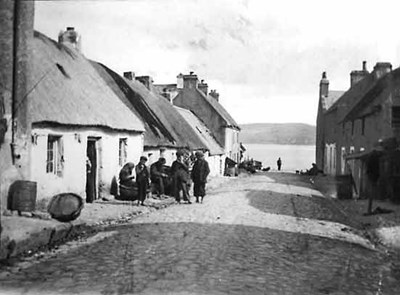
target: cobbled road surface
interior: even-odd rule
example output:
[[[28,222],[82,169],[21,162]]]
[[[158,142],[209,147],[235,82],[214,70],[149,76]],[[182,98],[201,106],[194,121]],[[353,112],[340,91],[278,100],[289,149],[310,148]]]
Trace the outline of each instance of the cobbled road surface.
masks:
[[[112,228],[99,234],[103,238],[98,238],[55,256],[51,256],[2,276],[0,280],[0,294],[315,294],[400,294],[400,256],[386,254],[375,249],[354,223],[332,199],[327,199],[304,182],[298,181],[298,176],[279,173],[271,173],[231,179],[220,187],[209,192],[202,204],[179,204],[137,218],[129,225]]]

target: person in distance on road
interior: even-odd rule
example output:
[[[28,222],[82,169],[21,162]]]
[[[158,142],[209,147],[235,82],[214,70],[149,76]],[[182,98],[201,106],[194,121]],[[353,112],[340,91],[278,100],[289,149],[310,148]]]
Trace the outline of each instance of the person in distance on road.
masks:
[[[196,203],[200,202],[201,204],[203,201],[203,199],[206,193],[205,192],[207,177],[209,175],[210,171],[208,163],[204,158],[204,154],[200,151],[199,151],[195,154],[196,156],[196,160],[193,166],[191,177],[193,181],[194,185],[194,195],[196,198]]]
[[[281,158],[279,157],[277,161],[278,172],[279,171],[281,170],[282,162]]]

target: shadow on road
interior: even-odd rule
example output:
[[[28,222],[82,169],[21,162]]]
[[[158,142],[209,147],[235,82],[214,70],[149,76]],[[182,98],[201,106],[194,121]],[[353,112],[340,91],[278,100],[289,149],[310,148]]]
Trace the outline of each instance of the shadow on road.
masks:
[[[246,195],[249,200],[250,205],[264,212],[270,213],[287,215],[297,217],[307,218],[311,219],[324,220],[341,223],[357,229],[362,229],[362,224],[358,222],[346,214],[338,200],[334,199],[325,198],[318,196],[306,196],[294,194],[279,193],[275,191],[256,191],[251,191]]]

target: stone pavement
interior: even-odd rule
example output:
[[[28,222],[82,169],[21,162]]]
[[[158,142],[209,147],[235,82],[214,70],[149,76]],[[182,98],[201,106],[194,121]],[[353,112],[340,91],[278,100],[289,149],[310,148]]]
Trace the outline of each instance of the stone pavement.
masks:
[[[137,217],[130,224],[112,228],[70,248],[36,261],[22,263],[12,269],[2,272],[0,278],[0,291],[6,294],[199,294],[400,294],[400,256],[375,250],[373,245],[352,227],[351,221],[328,200],[324,203],[321,195],[310,187],[288,181],[285,175],[275,178],[262,175],[234,179],[214,190],[205,199],[204,204],[176,205]],[[314,219],[313,213],[318,212]]]
[[[52,244],[58,243],[86,233],[93,230],[92,227],[99,227],[129,222],[132,219],[139,215],[149,213],[157,209],[163,208],[175,203],[173,198],[163,200],[159,200],[150,198],[145,201],[146,206],[136,206],[136,202],[122,201],[115,201],[112,195],[105,197],[111,201],[99,201],[95,203],[86,203],[78,219],[71,222],[65,223],[52,219],[46,214],[42,212],[35,212],[36,218],[25,216],[1,216],[2,233],[1,237],[0,260],[9,257],[14,257],[18,255],[31,253],[45,248]],[[211,190],[216,187],[229,180],[229,178],[223,177],[215,177],[210,180],[209,187]]]

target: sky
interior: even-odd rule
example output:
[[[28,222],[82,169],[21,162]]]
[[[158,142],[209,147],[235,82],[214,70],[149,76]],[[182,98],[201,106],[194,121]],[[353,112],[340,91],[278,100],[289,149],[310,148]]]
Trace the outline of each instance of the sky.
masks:
[[[134,71],[137,76],[150,75],[156,84],[175,83],[178,73],[188,74],[191,70],[220,94],[220,102],[231,114],[239,124],[252,123],[297,123],[316,124],[319,84],[322,72],[326,70],[331,90],[345,90],[349,88],[351,70],[361,70],[362,61],[367,61],[368,70],[372,70],[376,62],[390,62],[396,69],[400,61],[400,36],[398,32],[398,19],[400,4],[387,0],[373,1],[345,0],[276,0],[144,0],[108,1],[104,0],[78,1],[35,1],[35,29],[56,40],[60,31],[73,26],[81,36],[83,54],[88,58],[101,62],[120,74],[126,71]]]

